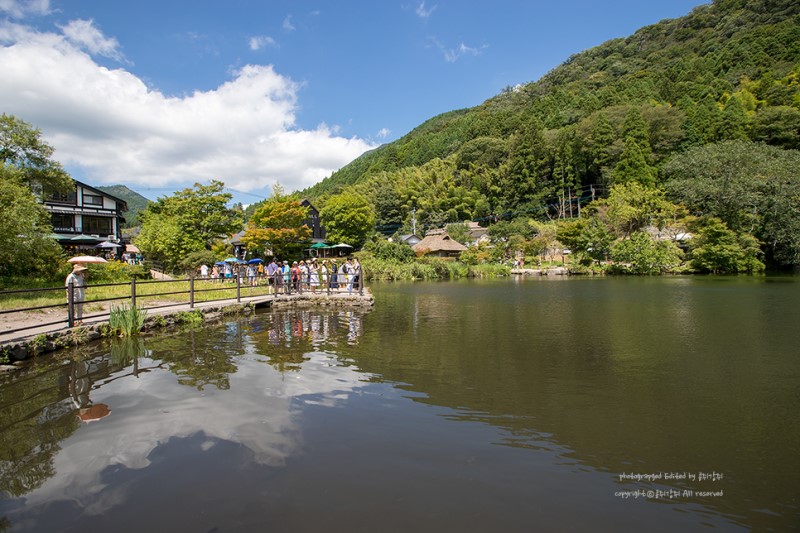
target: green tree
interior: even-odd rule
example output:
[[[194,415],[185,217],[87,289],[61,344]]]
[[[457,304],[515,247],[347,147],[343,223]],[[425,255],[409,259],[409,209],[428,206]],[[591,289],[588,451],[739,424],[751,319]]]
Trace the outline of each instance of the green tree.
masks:
[[[720,140],[736,140],[734,139],[744,140],[748,138],[747,132],[748,130],[748,118],[744,108],[737,96],[731,96],[728,100],[720,116],[720,120],[718,127],[717,138]]]
[[[636,274],[657,274],[667,272],[678,266],[681,262],[683,253],[673,240],[654,240],[647,232],[637,231],[632,234],[629,239],[621,239],[614,243],[611,249],[611,258],[616,262],[626,265],[629,272]]]
[[[558,240],[582,259],[586,258],[598,261],[607,259],[611,246],[614,241],[614,236],[604,224],[595,216],[587,216],[576,219],[561,221],[558,227]]]
[[[153,260],[160,261],[171,271],[179,268],[183,260],[188,254],[202,250],[210,250],[214,243],[240,230],[242,223],[243,215],[241,211],[226,206],[233,196],[228,193],[223,193],[224,183],[213,180],[209,186],[195,184],[194,189],[184,189],[169,197],[160,198],[141,212],[142,228],[136,242],[144,254]]]
[[[621,184],[637,182],[647,186],[652,187],[655,183],[657,172],[655,168],[648,164],[647,159],[646,150],[643,150],[634,137],[630,136],[625,139],[625,147],[621,157],[614,169],[612,173],[612,182],[616,184]]]
[[[759,110],[754,118],[752,126],[752,139],[787,149],[800,149],[800,109],[786,106],[776,106]]]
[[[4,175],[4,179],[12,179],[30,188],[42,188],[46,190],[65,191],[72,187],[72,180],[57,161],[52,160],[54,149],[41,139],[41,131],[27,123],[5,113],[0,116],[0,163],[19,170],[19,172]]]
[[[40,275],[44,277],[51,277],[56,273],[61,263],[62,250],[54,239],[50,238],[51,231],[50,216],[29,189],[15,182],[14,176],[20,171],[2,164],[0,168],[0,275]]]
[[[186,188],[169,197],[159,199],[148,207],[148,211],[152,213],[158,213],[178,220],[181,227],[188,233],[192,240],[200,242],[204,248],[210,249],[212,243],[241,230],[244,217],[242,210],[226,207],[232,198],[232,194],[223,192],[225,186],[223,182],[212,180],[208,186],[195,183],[193,188]]]
[[[186,231],[179,218],[162,213],[149,212],[146,210],[141,213],[144,219],[141,230],[135,242],[145,256],[150,260],[162,262],[167,270],[173,271],[179,268],[184,258],[191,253],[204,249],[203,243]]]
[[[589,147],[592,165],[597,168],[597,175],[601,177],[609,171],[612,159],[610,149],[614,142],[615,138],[615,132],[613,127],[604,113],[601,112],[597,114],[595,123],[590,135]]]
[[[373,208],[363,196],[349,193],[342,193],[328,199],[320,212],[320,217],[325,227],[327,239],[331,241],[342,242],[360,248],[365,242],[367,237],[374,229],[376,218]]]
[[[691,229],[694,235],[691,243],[690,264],[696,271],[720,274],[751,273],[763,271],[766,266],[758,259],[761,254],[758,242],[753,236],[745,234],[739,235],[727,228],[721,220],[715,217],[706,217],[692,224]]]
[[[451,223],[446,226],[446,230],[449,236],[454,240],[462,244],[466,245],[470,242],[469,235],[469,231],[468,226],[464,223]]]
[[[536,204],[546,192],[543,188],[546,179],[547,147],[541,123],[534,117],[512,143],[512,153],[508,164],[504,166],[503,179],[501,185],[504,203],[507,208],[513,209],[526,205]]]
[[[686,205],[692,215],[719,217],[729,229],[738,234],[750,233],[766,246],[767,258],[779,264],[790,265],[800,263],[800,240],[797,236],[800,229],[800,176],[797,171],[800,166],[800,152],[743,141],[729,141],[722,143],[693,148],[671,160],[664,168],[665,185],[671,196]]]
[[[648,188],[636,182],[624,185],[615,185],[607,199],[597,201],[593,208],[598,210],[598,215],[617,236],[627,238],[637,231],[649,225],[653,225],[660,229],[676,218],[684,215],[685,211],[682,207],[671,202],[667,199],[664,190]]]
[[[277,186],[273,191],[273,196],[258,207],[250,218],[247,230],[241,239],[249,249],[262,251],[266,249],[271,249],[274,256],[283,258],[295,256],[310,241],[311,231],[304,222],[308,217],[308,210],[297,201],[289,197],[283,196],[281,187]]]

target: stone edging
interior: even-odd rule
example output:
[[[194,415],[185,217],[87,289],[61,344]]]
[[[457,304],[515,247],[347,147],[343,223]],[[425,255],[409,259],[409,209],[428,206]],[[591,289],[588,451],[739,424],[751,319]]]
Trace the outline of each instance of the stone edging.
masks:
[[[10,364],[0,365],[0,372],[6,372],[18,368],[15,364],[23,362],[34,356],[66,348],[83,344],[106,337],[112,337],[108,320],[91,324],[41,334],[3,343],[0,347],[0,353],[8,358]],[[198,308],[187,311],[178,311],[148,315],[141,331],[145,333],[159,329],[173,327],[185,324],[190,324],[196,321],[209,322],[227,316],[253,313],[254,307],[250,303]]]

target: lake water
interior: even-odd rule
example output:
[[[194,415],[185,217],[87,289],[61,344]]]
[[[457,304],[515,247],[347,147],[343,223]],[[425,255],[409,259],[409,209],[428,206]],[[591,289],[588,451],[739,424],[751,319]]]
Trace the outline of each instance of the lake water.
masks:
[[[264,311],[252,317],[143,339],[114,339],[42,360],[26,371],[0,380],[0,530],[23,531],[412,531],[701,530],[788,530],[800,525],[800,367],[797,331],[800,324],[800,279],[796,277],[663,277],[655,278],[562,278],[374,285],[375,308],[367,313],[316,310]]]

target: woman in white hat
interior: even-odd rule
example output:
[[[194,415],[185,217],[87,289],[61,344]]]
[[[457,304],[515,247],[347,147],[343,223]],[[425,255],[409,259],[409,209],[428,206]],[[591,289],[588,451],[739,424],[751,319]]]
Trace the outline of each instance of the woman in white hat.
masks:
[[[88,270],[87,267],[80,264],[76,264],[71,273],[67,276],[65,284],[67,288],[67,302],[69,305],[69,285],[73,285],[74,320],[74,324],[78,325],[82,323],[82,317],[83,303],[85,299],[85,291],[84,287],[86,286],[85,276]]]

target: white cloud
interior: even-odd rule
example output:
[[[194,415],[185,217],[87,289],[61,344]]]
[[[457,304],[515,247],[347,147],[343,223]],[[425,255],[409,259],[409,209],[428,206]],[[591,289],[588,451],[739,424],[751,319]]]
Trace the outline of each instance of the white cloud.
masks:
[[[276,46],[276,41],[272,37],[266,36],[252,36],[249,41],[249,46],[251,50],[256,51],[267,46]]]
[[[386,128],[382,128],[377,134],[377,137],[382,139],[387,137],[391,134],[390,130]]]
[[[278,180],[288,191],[309,187],[374,146],[361,139],[340,137],[324,124],[309,131],[297,129],[295,122],[299,84],[275,72],[272,66],[247,65],[235,72],[229,81],[215,89],[173,98],[153,89],[128,70],[103,68],[81,49],[89,45],[61,34],[37,32],[21,25],[0,22],[0,62],[3,66],[0,89],[3,110],[41,129],[47,142],[56,149],[54,157],[70,168],[79,169],[91,184],[126,183],[135,189],[137,185],[180,188],[218,178],[232,188],[249,192],[270,187]],[[107,52],[114,48],[95,48]]]
[[[438,6],[435,5],[429,9],[425,9],[425,3],[423,0],[417,7],[415,11],[418,17],[423,19],[427,19],[431,16]]]
[[[80,19],[71,21],[66,26],[59,26],[67,40],[78,47],[86,51],[91,55],[101,55],[119,61],[123,61],[124,57],[119,50],[119,42],[114,38],[105,37],[99,29],[95,27],[92,19],[88,20],[83,20]]]
[[[283,29],[287,31],[293,31],[297,28],[292,24],[292,15],[287,15],[282,24]]]
[[[50,4],[49,0],[0,0],[0,12],[5,12],[10,16],[18,19],[23,18],[28,15],[46,15],[50,13]]]
[[[432,45],[440,50],[444,58],[448,62],[455,62],[465,55],[479,56],[483,49],[489,48],[487,44],[480,47],[471,47],[466,45],[462,42],[457,48],[450,48],[446,46],[434,37],[429,37],[428,40]]]

